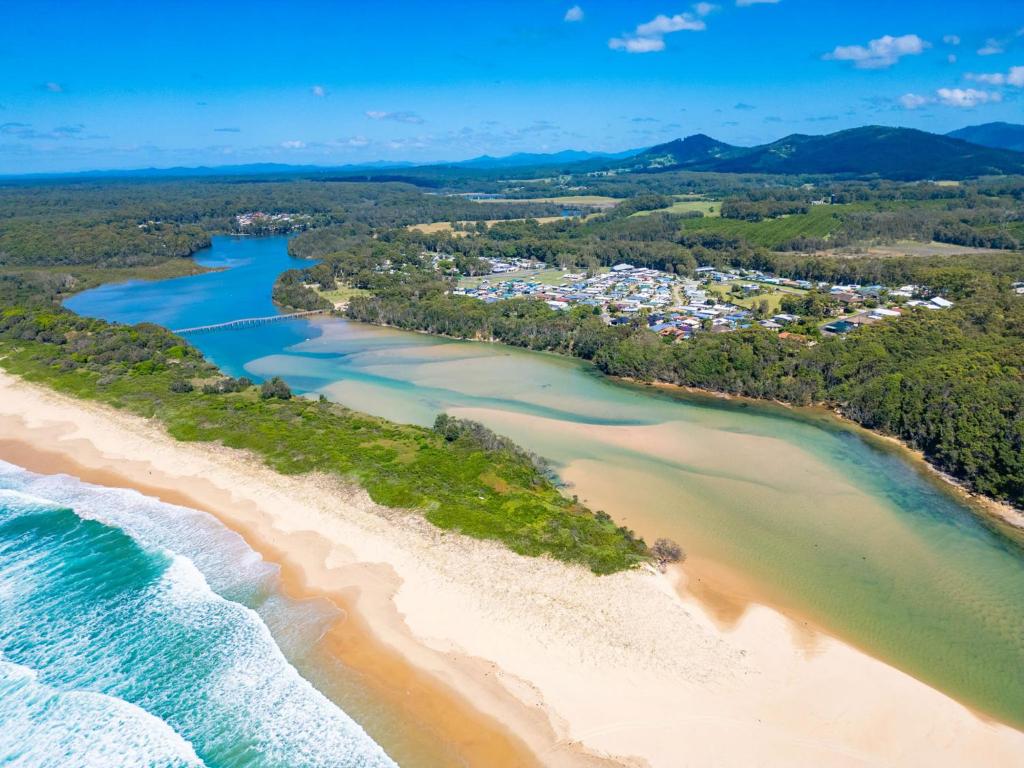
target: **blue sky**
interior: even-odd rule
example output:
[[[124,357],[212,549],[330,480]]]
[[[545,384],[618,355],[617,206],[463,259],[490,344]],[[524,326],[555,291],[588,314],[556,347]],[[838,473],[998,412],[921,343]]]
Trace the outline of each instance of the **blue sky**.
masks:
[[[1001,120],[1024,122],[1024,2],[1020,0],[727,0],[705,3],[520,0],[513,2],[159,2],[0,1],[0,173],[258,162],[341,164],[385,159],[427,161],[574,148],[611,151],[646,146],[699,131],[738,144],[756,144],[792,133],[825,133],[861,124],[902,125],[943,132],[969,124]]]

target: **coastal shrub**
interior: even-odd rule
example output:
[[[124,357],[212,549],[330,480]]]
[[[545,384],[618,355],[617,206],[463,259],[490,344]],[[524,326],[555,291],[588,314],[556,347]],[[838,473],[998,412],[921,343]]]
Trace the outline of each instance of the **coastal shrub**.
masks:
[[[260,396],[263,400],[274,398],[285,400],[291,399],[292,393],[287,384],[279,377],[276,376],[263,382],[260,389]]]
[[[668,564],[682,562],[685,558],[685,553],[679,545],[673,540],[666,538],[658,538],[650,548],[652,556],[656,559],[660,567],[664,569]]]
[[[213,382],[205,384],[202,389],[204,394],[221,394],[239,392],[243,391],[253,386],[253,382],[246,377],[233,378],[231,377],[225,377]]]
[[[439,430],[397,424],[353,411],[333,403],[293,397],[281,379],[269,379],[256,393],[248,380],[217,377],[218,397],[184,389],[190,379],[211,379],[220,373],[180,339],[155,326],[118,326],[58,311],[57,325],[63,332],[74,328],[74,344],[20,340],[0,330],[0,355],[4,369],[78,397],[97,400],[163,422],[171,435],[180,440],[215,442],[254,453],[275,471],[290,474],[320,472],[363,486],[375,503],[418,511],[435,526],[473,537],[499,541],[521,555],[546,555],[582,565],[599,574],[622,570],[650,560],[646,544],[629,530],[617,527],[608,515],[595,515],[584,506],[563,496],[538,467],[539,460],[510,441],[470,422],[442,418]],[[130,367],[110,358],[101,363],[94,351],[110,339],[132,344],[160,364]],[[173,353],[174,366],[167,365],[167,350],[181,345],[185,353]]]

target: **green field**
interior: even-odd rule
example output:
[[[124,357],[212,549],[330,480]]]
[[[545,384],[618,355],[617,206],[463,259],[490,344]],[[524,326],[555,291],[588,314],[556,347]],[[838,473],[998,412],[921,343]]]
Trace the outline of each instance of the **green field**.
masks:
[[[766,292],[749,297],[739,298],[729,292],[730,288],[734,285],[752,282],[748,280],[741,280],[722,283],[713,283],[707,286],[708,291],[719,295],[732,304],[750,309],[756,306],[762,301],[768,301],[768,311],[773,314],[780,312],[782,299],[788,295],[798,295],[806,292],[801,289],[765,285]]]
[[[575,270],[558,268],[559,269],[548,269],[521,271],[509,274],[466,277],[459,280],[459,287],[478,287],[485,279],[492,285],[519,280],[540,283],[546,285],[560,285],[566,281],[563,275]],[[608,268],[602,268],[600,272],[606,272]]]
[[[356,296],[362,296],[369,295],[369,291],[345,285],[340,285],[334,290],[325,291],[315,287],[314,288],[317,294],[336,305],[341,302],[346,302]]]
[[[807,214],[797,214],[756,222],[712,217],[682,220],[683,232],[690,233],[702,232],[718,234],[727,237],[740,238],[752,244],[772,248],[776,248],[789,241],[802,236],[809,237],[826,238],[840,227],[841,223],[836,211],[841,206],[820,206],[811,209]]]
[[[631,214],[631,217],[639,217],[648,216],[654,213],[664,213],[672,215],[684,214],[694,211],[699,211],[706,217],[716,217],[720,215],[720,203],[716,201],[687,199],[679,199],[670,206],[663,208],[638,212]]]

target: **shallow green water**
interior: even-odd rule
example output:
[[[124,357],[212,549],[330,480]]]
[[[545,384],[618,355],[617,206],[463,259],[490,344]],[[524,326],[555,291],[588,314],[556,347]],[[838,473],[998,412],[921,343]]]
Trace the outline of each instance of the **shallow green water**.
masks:
[[[299,390],[324,394],[349,406],[397,420],[427,424],[442,410],[477,419],[555,461],[574,494],[648,535],[671,535],[699,558],[721,562],[756,584],[759,593],[813,619],[816,623],[974,707],[1020,727],[1024,724],[1024,562],[1020,548],[987,529],[963,504],[903,456],[825,418],[797,417],[778,409],[673,397],[652,390],[610,383],[579,362],[492,345],[450,341],[334,320],[303,321],[195,336],[191,340],[230,373],[263,377],[280,374]],[[175,328],[266,311],[273,275],[289,266],[282,239],[222,240],[203,259],[212,266],[227,258],[238,269],[160,283],[110,286],[75,297],[69,304],[83,314],[126,320],[154,319]],[[213,306],[201,296],[218,295],[218,285],[240,297],[237,309],[228,299]]]

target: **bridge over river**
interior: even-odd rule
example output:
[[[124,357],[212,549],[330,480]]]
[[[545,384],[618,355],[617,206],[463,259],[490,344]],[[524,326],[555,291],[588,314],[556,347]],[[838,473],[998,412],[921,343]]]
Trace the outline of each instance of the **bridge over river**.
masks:
[[[173,330],[172,332],[179,335],[187,335],[220,330],[237,329],[284,321],[296,318],[328,313],[332,310],[325,309],[315,309],[290,313],[259,317],[244,318],[217,323]]]

